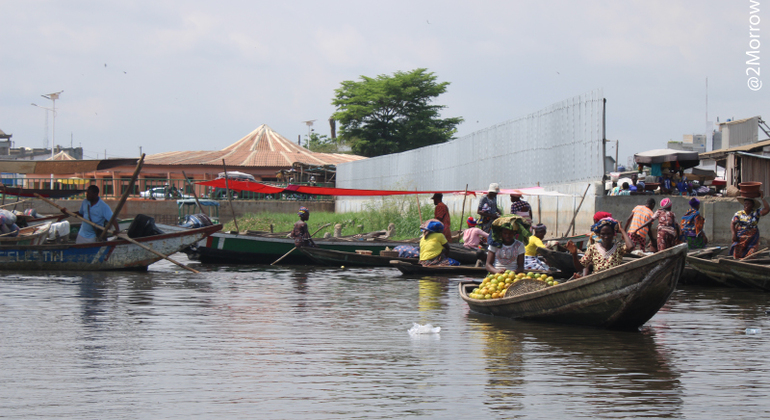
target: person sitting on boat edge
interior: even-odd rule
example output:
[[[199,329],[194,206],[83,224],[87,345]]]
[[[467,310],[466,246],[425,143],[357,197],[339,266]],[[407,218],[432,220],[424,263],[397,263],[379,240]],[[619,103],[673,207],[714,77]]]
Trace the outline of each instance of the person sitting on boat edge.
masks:
[[[545,224],[538,224],[533,227],[534,234],[529,237],[529,242],[525,248],[525,270],[542,270],[546,271],[550,270],[549,266],[540,260],[537,255],[537,248],[543,248],[545,247],[542,241],[547,231]]]
[[[113,214],[112,210],[99,196],[100,191],[97,185],[90,185],[86,191],[86,199],[82,202],[79,210],[76,214],[100,226],[106,226],[112,218]],[[88,223],[82,223],[76,241],[77,244],[86,243],[93,243],[97,241],[99,235],[94,227]],[[114,234],[117,235],[120,230],[116,219],[113,222]],[[66,210],[62,209],[62,213],[67,214]]]
[[[295,223],[292,232],[288,235],[295,240],[294,241],[296,247],[314,247],[316,246],[309,233],[307,223],[306,223],[309,218],[309,210],[305,207],[300,207],[298,214],[300,220]]]
[[[476,220],[471,217],[467,218],[467,224],[468,228],[463,231],[463,246],[468,249],[471,249],[475,250],[484,245],[488,239],[489,234],[478,228]]]
[[[530,205],[528,202],[521,199],[522,195],[520,191],[516,190],[510,194],[511,206],[511,214],[518,215],[522,217],[527,223],[532,223],[532,210]]]
[[[764,198],[761,198],[761,208],[760,205],[760,199],[754,198],[737,197],[738,201],[743,201],[744,209],[735,213],[730,225],[732,236],[732,243],[729,252],[734,258],[741,259],[746,257],[758,251],[760,234],[758,228],[759,218],[770,213],[770,206]]]
[[[601,241],[590,245],[585,252],[583,257],[579,259],[577,253],[577,248],[572,241],[568,241],[566,247],[572,255],[573,263],[577,272],[575,277],[582,277],[578,274],[582,271],[582,276],[588,275],[592,267],[594,273],[606,270],[622,264],[624,255],[627,249],[631,249],[633,244],[630,239],[617,221],[611,218],[604,218],[592,226],[591,230],[599,235]],[[621,232],[624,242],[619,242],[615,241],[615,237],[617,232]]]
[[[656,239],[653,237],[652,230],[647,223],[651,221],[654,213],[653,213],[656,203],[654,198],[648,198],[645,205],[640,205],[635,207],[632,211],[625,225],[627,231],[630,238],[635,245],[627,251],[632,252],[638,247],[642,252],[646,251],[646,235],[650,240],[650,246],[653,251],[657,251]]]
[[[521,216],[514,215],[497,218],[492,224],[492,239],[488,248],[486,264],[487,271],[491,273],[501,274],[508,270],[518,273],[523,272],[525,265],[525,257],[524,259],[525,247],[523,241],[529,242],[530,233],[529,226]]]
[[[419,263],[424,266],[440,266],[459,265],[458,262],[447,257],[449,250],[449,244],[444,234],[444,227],[442,223],[435,219],[430,219],[421,229],[423,234],[420,240],[420,258]]]
[[[487,233],[491,233],[491,225],[494,220],[501,216],[501,214],[497,206],[496,198],[500,189],[498,183],[491,183],[489,186],[487,195],[481,198],[478,206],[477,213],[481,216],[479,219],[479,225],[480,229]]]
[[[688,243],[688,249],[698,249],[705,248],[708,242],[708,239],[705,234],[704,229],[705,218],[701,214],[699,210],[700,206],[700,202],[697,198],[693,198],[688,202],[691,207],[682,218],[680,224],[681,236],[680,241]]]
[[[443,193],[434,193],[431,199],[433,200],[435,207],[434,214],[434,218],[438,220],[443,224],[444,228],[443,234],[444,234],[448,242],[452,242],[451,230],[451,226],[450,215],[449,210],[446,204],[442,202],[443,197]]]

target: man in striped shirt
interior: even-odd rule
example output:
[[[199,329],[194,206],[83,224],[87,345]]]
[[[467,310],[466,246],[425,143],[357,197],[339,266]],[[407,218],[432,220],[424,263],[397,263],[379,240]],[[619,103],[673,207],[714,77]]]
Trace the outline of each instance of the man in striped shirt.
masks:
[[[646,226],[640,229],[640,228],[653,218],[653,213],[656,203],[653,198],[648,198],[646,205],[639,205],[634,208],[626,223],[626,229],[635,248],[626,251],[630,252],[638,248],[646,252],[646,236],[650,237],[650,245],[652,250],[656,252],[656,241],[653,237],[650,227]]]

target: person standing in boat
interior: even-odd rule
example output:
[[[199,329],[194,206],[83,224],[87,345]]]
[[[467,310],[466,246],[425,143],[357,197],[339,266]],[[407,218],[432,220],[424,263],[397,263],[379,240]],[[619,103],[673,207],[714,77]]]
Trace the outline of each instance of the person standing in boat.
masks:
[[[489,186],[487,195],[481,198],[478,206],[477,213],[480,215],[479,222],[480,229],[487,233],[491,233],[492,222],[501,216],[501,214],[498,208],[496,200],[497,195],[500,189],[498,183],[491,183]]]
[[[577,248],[571,240],[566,244],[568,250],[572,255],[574,267],[579,274],[582,271],[582,276],[588,275],[592,268],[594,273],[606,270],[617,266],[623,263],[623,258],[627,249],[631,249],[633,245],[630,239],[626,233],[620,226],[619,222],[611,218],[604,218],[595,223],[591,228],[592,232],[597,233],[601,241],[590,245],[587,249],[582,258],[578,258],[577,252]],[[622,234],[623,242],[618,242],[614,240],[618,232]],[[576,278],[581,276],[576,273]]]
[[[488,272],[500,274],[509,270],[519,273],[523,272],[525,265],[525,246],[522,241],[529,242],[529,224],[524,221],[522,217],[514,215],[497,218],[492,224],[492,239],[488,248],[486,267]]]
[[[314,247],[316,246],[309,233],[307,223],[306,223],[309,218],[309,210],[305,207],[300,207],[298,214],[300,220],[295,223],[292,232],[288,235],[294,239],[295,245],[297,247]]]
[[[642,225],[640,229],[650,226],[656,220],[658,221],[657,236],[657,251],[662,251],[678,244],[681,235],[680,228],[677,217],[672,210],[672,201],[668,198],[664,198],[660,203],[661,208],[654,213],[651,219]]]
[[[629,252],[639,248],[642,252],[646,251],[646,236],[649,236],[651,247],[653,251],[657,251],[656,241],[652,234],[652,230],[648,225],[652,223],[653,211],[656,204],[655,199],[649,198],[645,205],[639,205],[634,208],[625,225],[629,236],[634,244],[629,250]]]
[[[434,214],[434,218],[438,220],[443,224],[444,228],[443,233],[449,243],[452,241],[451,230],[451,224],[449,210],[446,204],[442,202],[443,197],[443,193],[436,193],[430,198],[433,200],[435,207]]]
[[[744,258],[758,251],[760,235],[758,227],[759,218],[770,213],[770,206],[764,198],[760,200],[756,198],[750,198],[738,197],[738,200],[743,202],[744,209],[736,213],[733,218],[730,226],[732,235],[732,243],[729,254],[737,259]]]
[[[111,209],[99,196],[100,191],[97,185],[90,185],[86,191],[86,199],[82,202],[79,210],[76,214],[100,226],[106,226],[112,218],[113,214]],[[85,243],[91,243],[96,242],[101,232],[97,232],[95,228],[90,224],[86,223],[82,223],[76,240],[76,244]],[[114,234],[117,235],[120,230],[116,219],[113,222]],[[63,209],[61,213],[68,214]]]
[[[681,233],[681,241],[688,243],[688,249],[698,249],[705,248],[708,242],[708,240],[703,229],[704,227],[705,219],[701,214],[699,210],[700,206],[700,202],[697,198],[693,198],[688,202],[691,207],[682,218],[680,223]]]
[[[529,203],[521,199],[522,195],[521,191],[515,191],[510,194],[511,206],[511,214],[519,215],[528,223],[532,224],[532,211],[531,207]]]
[[[532,227],[534,234],[529,237],[529,242],[525,248],[525,270],[542,270],[546,271],[550,270],[549,266],[540,260],[537,256],[537,249],[545,247],[542,241],[547,231],[545,224],[538,224]]]

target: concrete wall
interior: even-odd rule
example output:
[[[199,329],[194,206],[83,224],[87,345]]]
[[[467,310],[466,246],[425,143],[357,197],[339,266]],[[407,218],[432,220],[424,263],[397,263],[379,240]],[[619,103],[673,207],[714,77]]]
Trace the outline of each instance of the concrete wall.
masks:
[[[232,203],[237,217],[252,213],[270,212],[283,213],[296,213],[300,206],[305,206],[313,212],[334,212],[334,201],[261,201],[237,200]],[[174,200],[127,200],[119,216],[123,218],[130,218],[138,214],[144,214],[155,218],[156,222],[169,224],[176,223],[178,216],[178,206]],[[18,210],[34,207],[39,213],[46,214],[58,213],[57,209],[43,202],[37,201],[31,201],[20,205]],[[220,222],[226,223],[232,220],[232,211],[228,202],[222,200],[220,208]],[[74,212],[79,210],[82,200],[56,200],[57,204]],[[108,199],[104,201],[114,210],[119,200]]]
[[[700,198],[701,202],[701,212],[705,219],[704,230],[711,244],[724,245],[731,243],[730,223],[735,213],[744,207],[736,200],[721,199],[714,201]],[[612,213],[613,217],[625,223],[635,206],[645,204],[648,197],[656,198],[656,209],[658,209],[660,200],[665,197],[657,196],[604,196],[596,197],[595,207],[596,211],[606,211]],[[691,197],[669,197],[673,202],[672,210],[680,219],[690,207],[688,203]],[[770,234],[770,215],[760,219],[759,227],[761,236],[761,247],[768,246],[768,234]]]

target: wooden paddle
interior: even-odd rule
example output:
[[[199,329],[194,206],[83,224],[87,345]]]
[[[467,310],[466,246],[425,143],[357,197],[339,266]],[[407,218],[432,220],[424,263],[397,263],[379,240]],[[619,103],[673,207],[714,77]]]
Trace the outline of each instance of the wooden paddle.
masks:
[[[2,205],[0,205],[0,208],[8,207],[13,206],[33,200],[32,198],[18,201],[15,202]]]
[[[746,260],[754,257],[765,251],[767,251],[769,248],[766,247],[752,254],[741,259],[740,260],[740,261],[744,261]]]
[[[193,269],[179,262],[174,260],[163,254],[154,250],[147,246],[138,242],[124,234],[119,233],[118,237],[142,248],[175,264],[187,270],[197,274],[200,272]],[[68,215],[76,218],[85,223],[89,224],[98,229],[107,229],[99,225],[74,213],[50,200],[35,193],[36,197],[63,211]]]
[[[298,248],[295,246],[289,251],[271,264],[272,265],[274,265],[283,259],[295,250]],[[331,223],[327,223],[318,228],[314,233],[309,236],[311,237],[317,233],[322,229],[327,227],[331,225]]]

